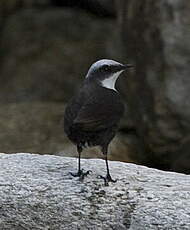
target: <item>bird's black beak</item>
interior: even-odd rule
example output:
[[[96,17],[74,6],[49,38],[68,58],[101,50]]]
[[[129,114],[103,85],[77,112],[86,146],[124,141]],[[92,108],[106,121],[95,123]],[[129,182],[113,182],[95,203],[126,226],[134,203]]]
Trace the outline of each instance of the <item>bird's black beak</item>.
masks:
[[[128,69],[129,68],[135,67],[131,64],[121,64],[114,67],[114,72],[124,71]]]
[[[123,64],[124,70],[125,70],[129,68],[133,68],[135,66],[131,64],[125,64],[124,66]]]

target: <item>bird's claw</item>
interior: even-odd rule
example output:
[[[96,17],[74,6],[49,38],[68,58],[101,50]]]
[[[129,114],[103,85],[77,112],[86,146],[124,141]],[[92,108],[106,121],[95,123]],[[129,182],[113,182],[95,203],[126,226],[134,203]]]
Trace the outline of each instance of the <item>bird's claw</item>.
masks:
[[[80,171],[79,169],[77,173],[74,173],[70,172],[70,174],[74,177],[79,177],[79,180],[82,181],[83,181],[85,177],[91,173],[93,172],[90,170],[89,170],[85,172],[84,173],[84,169],[81,169]]]
[[[84,173],[82,168],[82,172],[80,176],[79,175],[79,180],[82,181],[83,181],[85,177],[91,173],[93,172],[90,170],[89,170],[85,172]]]
[[[98,176],[98,179],[103,179],[104,180],[104,184],[105,186],[109,186],[109,182],[111,182],[116,183],[117,181],[118,180],[114,180],[112,179],[110,174],[107,174],[105,177],[101,175]]]

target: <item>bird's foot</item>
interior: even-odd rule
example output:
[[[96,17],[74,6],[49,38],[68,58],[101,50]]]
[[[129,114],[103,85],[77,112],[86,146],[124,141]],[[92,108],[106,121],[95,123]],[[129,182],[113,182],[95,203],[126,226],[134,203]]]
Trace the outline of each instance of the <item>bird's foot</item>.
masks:
[[[109,186],[109,182],[111,182],[116,183],[117,181],[118,180],[113,180],[110,174],[107,174],[105,177],[100,175],[98,177],[99,179],[103,179],[104,180],[104,184],[105,186]]]
[[[70,174],[74,177],[79,177],[80,182],[81,181],[85,180],[83,179],[93,171],[89,170],[85,172],[84,173],[84,169],[81,170],[77,170],[79,171],[76,173],[74,173],[70,172]]]

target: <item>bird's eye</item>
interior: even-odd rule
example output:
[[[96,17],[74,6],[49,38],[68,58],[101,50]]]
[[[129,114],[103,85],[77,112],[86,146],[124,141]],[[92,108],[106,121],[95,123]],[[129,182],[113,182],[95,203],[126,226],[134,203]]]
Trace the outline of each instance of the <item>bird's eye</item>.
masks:
[[[104,71],[108,71],[109,69],[109,65],[104,65],[103,68]]]

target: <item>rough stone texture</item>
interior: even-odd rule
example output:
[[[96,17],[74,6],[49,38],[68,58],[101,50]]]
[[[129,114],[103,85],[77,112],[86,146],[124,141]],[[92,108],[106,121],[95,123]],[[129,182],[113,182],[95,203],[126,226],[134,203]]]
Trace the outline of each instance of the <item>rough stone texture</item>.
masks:
[[[106,35],[112,31],[112,20],[101,20],[82,11],[74,9],[63,9],[53,8],[51,9],[23,9],[8,17],[2,31],[1,43],[0,47],[1,59],[0,73],[1,79],[0,102],[46,101],[61,101],[69,99],[84,77],[89,66],[96,60],[106,56],[106,44],[110,38]]]
[[[189,184],[190,176],[176,173],[161,171],[131,164],[115,162],[110,162],[111,171],[114,178],[118,179],[117,183],[112,184],[108,187],[104,186],[102,181],[96,177],[100,174],[104,174],[105,168],[105,163],[101,160],[81,160],[85,169],[90,169],[94,172],[82,182],[77,179],[72,177],[68,172],[76,170],[76,159],[70,158],[63,158],[56,156],[24,154],[0,154],[0,229],[6,230],[37,229],[65,230],[86,229],[120,229],[143,230],[148,229],[152,230],[161,229],[190,229],[190,197]]]
[[[169,0],[154,1],[120,0],[118,3],[119,21],[119,26],[122,37],[122,47],[125,47],[125,58],[130,57],[135,66],[135,72],[130,74],[127,79],[124,89],[136,131],[146,150],[144,155],[139,156],[140,161],[150,165],[164,169],[174,169],[178,171],[190,173],[190,154],[189,150],[190,140],[190,100],[189,96],[190,88],[190,70],[189,66],[190,60],[190,31],[189,27],[190,23],[190,1],[182,0],[173,1]]]

